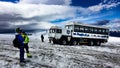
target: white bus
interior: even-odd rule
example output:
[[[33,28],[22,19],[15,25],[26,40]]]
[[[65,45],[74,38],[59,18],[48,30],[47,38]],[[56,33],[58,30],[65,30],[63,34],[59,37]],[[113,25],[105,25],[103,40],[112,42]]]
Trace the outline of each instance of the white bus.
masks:
[[[65,28],[57,27],[51,27],[49,31],[49,35],[47,36],[49,36],[49,40],[53,41],[53,43],[63,44],[66,45],[66,44],[77,45],[85,44],[93,46],[91,45],[101,45],[101,43],[103,43],[107,42],[109,35],[109,28],[97,26],[82,24],[78,22],[71,22],[73,23],[69,23],[65,25]]]

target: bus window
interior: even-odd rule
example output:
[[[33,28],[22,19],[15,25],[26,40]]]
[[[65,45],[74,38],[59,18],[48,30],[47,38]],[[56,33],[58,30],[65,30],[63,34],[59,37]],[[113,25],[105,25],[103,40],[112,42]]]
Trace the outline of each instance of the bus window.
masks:
[[[72,31],[73,27],[74,26],[69,26],[69,30],[70,28]]]
[[[77,32],[79,32],[79,26],[75,25],[74,27],[74,31]]]
[[[55,29],[51,29],[50,28],[49,33],[54,33],[55,31]]]
[[[98,33],[102,34],[101,33],[101,29],[98,29]]]
[[[56,32],[54,31],[56,30],[52,29],[52,33]]]
[[[106,28],[105,33],[108,34],[109,32],[108,28],[107,30]]]
[[[102,34],[106,34],[105,29],[102,29]]]
[[[65,28],[70,29],[72,30],[73,28],[73,26],[71,25],[67,26],[65,26]]]
[[[61,29],[57,29],[56,32],[57,33],[62,33],[62,30]]]
[[[89,28],[89,32],[92,33],[93,33],[93,28]]]
[[[88,27],[84,27],[84,32],[89,32],[89,28]]]
[[[105,29],[103,29],[103,33],[105,33]]]
[[[80,32],[84,32],[84,27],[82,26],[79,27]]]
[[[98,33],[97,30],[97,28],[94,28],[94,32],[97,33]]]
[[[69,29],[69,27],[67,26],[64,27],[67,29]]]

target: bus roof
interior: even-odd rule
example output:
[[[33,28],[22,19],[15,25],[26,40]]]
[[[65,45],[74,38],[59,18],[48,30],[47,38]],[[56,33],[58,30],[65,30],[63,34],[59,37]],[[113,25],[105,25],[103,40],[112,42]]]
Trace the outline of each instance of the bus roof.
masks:
[[[86,24],[81,23],[83,22],[70,22],[68,23],[64,26],[73,25],[78,25],[91,27],[100,28],[109,29],[109,27],[99,26],[92,25]]]
[[[55,28],[60,29],[62,28],[58,26],[57,26],[51,26],[50,30],[51,29],[57,29]]]

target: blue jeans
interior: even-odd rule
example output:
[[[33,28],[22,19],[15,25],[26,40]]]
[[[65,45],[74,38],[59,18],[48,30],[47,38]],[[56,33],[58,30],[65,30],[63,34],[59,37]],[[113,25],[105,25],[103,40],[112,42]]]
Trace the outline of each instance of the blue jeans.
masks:
[[[24,61],[24,47],[22,46],[20,46],[20,62]]]

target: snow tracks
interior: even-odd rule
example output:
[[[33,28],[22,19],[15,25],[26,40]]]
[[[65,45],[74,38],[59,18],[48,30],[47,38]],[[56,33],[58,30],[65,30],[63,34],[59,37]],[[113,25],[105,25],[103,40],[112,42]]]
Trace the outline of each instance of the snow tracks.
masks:
[[[34,40],[34,39],[30,41],[29,45],[30,49],[30,51],[33,57],[31,58],[27,58],[25,54],[25,59],[29,60],[31,62],[26,63],[24,66],[20,66],[19,63],[19,50],[13,47],[11,42],[13,41],[10,39],[3,39],[1,40],[0,41],[0,68],[33,68],[120,68],[120,43],[112,43],[102,44],[102,46],[85,46],[87,45],[75,46],[63,45],[51,44],[47,42],[42,43],[39,39]]]

